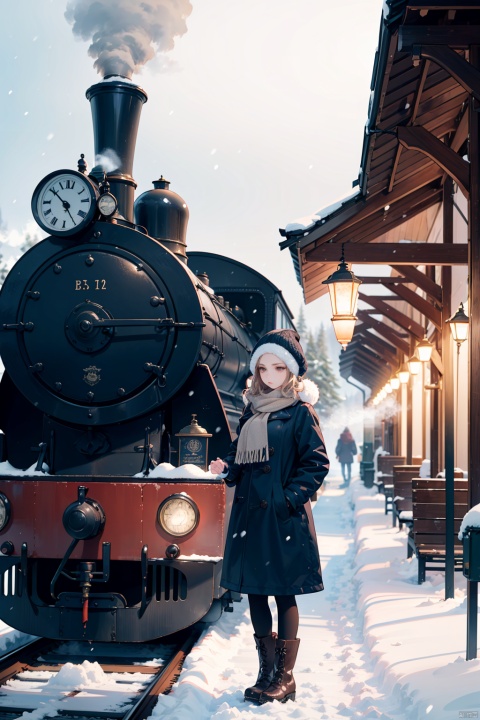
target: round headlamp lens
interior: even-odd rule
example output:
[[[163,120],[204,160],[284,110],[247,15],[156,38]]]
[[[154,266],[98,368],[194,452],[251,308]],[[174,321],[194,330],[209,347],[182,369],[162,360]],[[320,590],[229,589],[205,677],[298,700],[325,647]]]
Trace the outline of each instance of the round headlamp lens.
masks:
[[[174,495],[163,501],[158,510],[158,521],[161,527],[168,533],[173,536],[178,537],[185,536],[194,530],[198,523],[199,513],[197,506],[188,496],[182,495]]]
[[[4,527],[8,524],[10,517],[10,502],[6,496],[2,493],[0,493],[0,531],[4,529]]]
[[[108,217],[114,213],[117,207],[117,202],[114,196],[110,193],[106,193],[101,195],[97,203],[97,207],[102,215]]]

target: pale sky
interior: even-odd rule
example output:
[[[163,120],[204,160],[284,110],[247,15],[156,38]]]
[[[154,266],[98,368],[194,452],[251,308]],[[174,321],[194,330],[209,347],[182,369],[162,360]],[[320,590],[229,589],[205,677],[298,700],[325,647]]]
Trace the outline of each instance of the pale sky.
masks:
[[[187,31],[168,54],[173,69],[165,71],[157,57],[132,79],[144,88],[150,98],[142,111],[133,173],[138,186],[137,195],[152,187],[151,181],[163,174],[189,206],[188,249],[222,253],[251,265],[278,285],[296,316],[302,299],[288,251],[279,252],[279,228],[350,194],[358,174],[382,4],[381,0],[335,0],[191,0],[194,9],[187,19]],[[4,4],[0,49],[3,70],[0,76],[0,208],[6,231],[22,232],[32,220],[30,205],[33,188],[49,171],[75,167],[81,151],[93,167],[93,137],[89,104],[84,91],[100,79],[88,54],[88,43],[76,39],[64,15],[67,0],[23,0]],[[329,303],[324,298],[306,306],[307,321],[314,327],[330,319]]]

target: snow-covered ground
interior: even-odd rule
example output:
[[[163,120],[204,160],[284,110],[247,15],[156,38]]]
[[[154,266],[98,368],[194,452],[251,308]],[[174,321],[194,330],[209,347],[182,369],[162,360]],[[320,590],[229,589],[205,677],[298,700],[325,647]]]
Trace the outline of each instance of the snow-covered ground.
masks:
[[[346,718],[380,718],[384,720],[451,720],[480,717],[480,660],[465,661],[466,631],[466,580],[457,572],[455,599],[444,601],[444,577],[443,573],[427,574],[427,582],[420,586],[416,584],[417,564],[415,559],[407,560],[405,532],[391,527],[391,517],[384,515],[383,497],[366,488],[356,479],[348,490],[340,488],[341,478],[328,476],[325,490],[313,508],[324,574],[325,591],[298,598],[301,616],[299,636],[301,641],[295,673],[297,684],[297,701],[259,707],[243,701],[243,689],[254,682],[257,662],[246,600],[236,605],[234,613],[224,615],[216,625],[207,629],[187,660],[179,680],[169,695],[160,697],[151,718],[175,720],[199,720],[266,717],[342,720]],[[85,693],[98,686],[99,678],[92,662],[91,672],[79,665],[79,682]],[[9,650],[20,635],[4,628],[0,647]],[[49,716],[37,712],[23,716],[31,720]],[[70,669],[68,691],[72,688],[74,669]],[[67,689],[57,680],[59,696]]]
[[[299,636],[301,641],[295,673],[297,684],[297,701],[258,707],[243,701],[243,689],[253,683],[256,673],[256,657],[246,602],[207,631],[186,662],[181,678],[170,695],[161,697],[152,717],[174,720],[271,717],[340,720],[347,718],[373,718],[411,720],[451,720],[480,717],[480,660],[465,661],[466,631],[466,580],[457,572],[455,599],[444,601],[444,577],[443,573],[427,574],[427,583],[417,586],[417,559],[406,560],[406,534],[391,526],[391,516],[384,515],[384,498],[355,480],[347,491],[340,489],[340,478],[328,476],[325,490],[315,505],[314,514],[324,574],[325,592],[298,598],[301,616]]]

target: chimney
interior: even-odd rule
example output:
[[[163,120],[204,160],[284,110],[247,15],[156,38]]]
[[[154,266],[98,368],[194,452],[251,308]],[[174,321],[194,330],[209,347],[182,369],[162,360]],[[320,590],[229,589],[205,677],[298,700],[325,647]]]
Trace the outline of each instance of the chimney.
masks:
[[[94,133],[95,155],[117,155],[120,161],[117,168],[106,172],[111,192],[117,199],[119,213],[127,220],[133,223],[134,192],[137,186],[132,176],[133,162],[138,128],[142,106],[147,100],[147,95],[139,86],[121,79],[109,80],[107,79],[90,87],[85,94],[91,105]]]

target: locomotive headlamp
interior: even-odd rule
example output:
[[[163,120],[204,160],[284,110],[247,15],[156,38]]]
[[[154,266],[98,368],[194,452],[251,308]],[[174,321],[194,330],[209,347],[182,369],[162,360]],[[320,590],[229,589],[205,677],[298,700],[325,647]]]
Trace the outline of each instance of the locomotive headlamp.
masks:
[[[171,496],[162,502],[158,509],[157,517],[159,525],[169,534],[176,537],[181,537],[186,535],[193,531],[198,524],[199,516],[199,512],[198,508],[191,498],[183,494],[177,494]]]
[[[0,493],[0,531],[4,529],[4,528],[8,523],[10,519],[11,509],[10,501],[8,499],[3,493]]]
[[[117,208],[117,200],[111,193],[107,192],[100,196],[97,202],[97,206],[99,211],[104,217],[108,217],[114,214]]]

